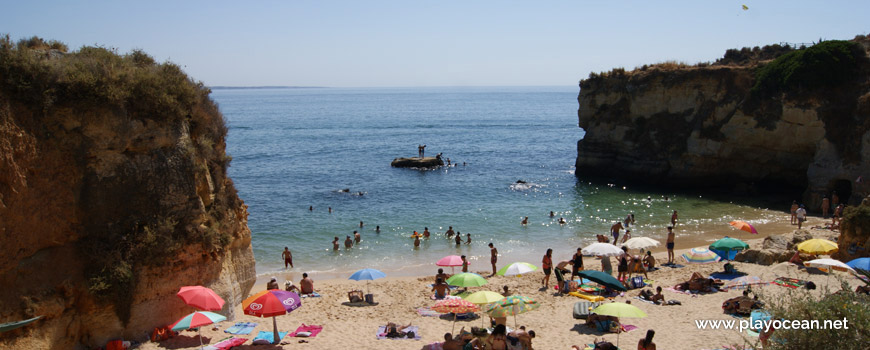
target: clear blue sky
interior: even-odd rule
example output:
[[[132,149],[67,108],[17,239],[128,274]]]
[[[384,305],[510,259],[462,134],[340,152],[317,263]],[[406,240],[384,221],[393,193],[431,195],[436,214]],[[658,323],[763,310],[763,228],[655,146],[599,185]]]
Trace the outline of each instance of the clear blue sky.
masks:
[[[741,1],[711,0],[671,1],[331,1],[62,1],[16,0],[0,2],[0,33],[10,34],[14,40],[34,35],[67,43],[73,50],[85,45],[103,45],[125,53],[138,47],[161,61],[169,60],[182,66],[189,75],[209,85],[283,85],[349,87],[370,86],[437,86],[574,85],[590,73],[618,67],[633,68],[644,64],[673,60],[695,63],[720,58],[726,49],[782,42],[809,42],[823,39],[850,39],[869,30],[870,1]]]

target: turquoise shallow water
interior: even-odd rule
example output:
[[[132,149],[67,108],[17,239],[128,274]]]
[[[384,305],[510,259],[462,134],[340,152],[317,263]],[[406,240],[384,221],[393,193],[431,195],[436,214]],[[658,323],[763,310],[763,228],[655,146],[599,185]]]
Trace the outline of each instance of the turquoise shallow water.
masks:
[[[502,255],[499,262],[528,261],[537,264],[547,247],[555,248],[555,259],[567,258],[579,247],[608,232],[611,222],[634,212],[637,222],[632,235],[662,238],[672,210],[678,210],[683,222],[679,235],[711,236],[729,232],[726,223],[736,217],[759,223],[772,221],[774,214],[764,210],[712,200],[693,194],[674,194],[579,180],[572,174],[577,142],[585,134],[577,126],[577,87],[510,87],[486,88],[457,87],[451,88],[383,88],[223,89],[212,92],[229,124],[228,152],[233,158],[229,172],[242,198],[248,205],[258,274],[267,274],[283,269],[281,250],[287,245],[293,253],[296,270],[339,276],[363,267],[376,267],[392,275],[410,275],[434,270],[434,262],[445,255],[468,254],[474,269],[488,269],[488,242],[493,242]],[[396,157],[417,156],[417,144],[427,144],[426,155],[442,154],[461,165],[429,171],[390,168],[390,161]],[[336,235],[342,241],[355,230],[362,232],[363,242],[349,250],[332,251],[331,241]],[[457,247],[442,236],[447,227],[472,235],[472,244]],[[415,249],[410,234],[428,227],[434,236]],[[338,192],[345,187],[363,196]],[[566,217],[567,225],[556,224],[557,217]],[[529,216],[529,226],[520,225],[523,216]],[[528,181],[528,186],[513,185],[518,180]]]

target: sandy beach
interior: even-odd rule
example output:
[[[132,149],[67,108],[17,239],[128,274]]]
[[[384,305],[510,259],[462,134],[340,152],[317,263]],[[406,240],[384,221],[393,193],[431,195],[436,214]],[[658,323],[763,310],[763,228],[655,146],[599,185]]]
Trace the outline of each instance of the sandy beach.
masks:
[[[277,317],[279,331],[292,332],[301,325],[319,325],[324,328],[315,338],[299,338],[283,337],[281,346],[255,346],[249,341],[237,349],[307,348],[314,349],[419,349],[431,343],[442,341],[445,332],[450,332],[454,321],[449,317],[421,316],[416,309],[434,305],[431,289],[437,267],[433,265],[429,275],[416,277],[389,277],[368,283],[341,279],[318,280],[318,276],[311,276],[315,281],[315,288],[323,297],[303,299],[301,307],[287,315]],[[659,306],[635,299],[640,290],[634,289],[606,301],[630,302],[648,314],[647,318],[623,319],[623,324],[637,326],[634,330],[618,335],[621,348],[634,348],[649,328],[656,331],[654,342],[663,349],[711,349],[743,344],[746,339],[757,340],[734,330],[698,330],[695,320],[726,320],[734,318],[723,313],[721,306],[726,299],[741,295],[742,289],[701,295],[690,295],[664,290],[666,300],[679,300],[683,305]],[[493,276],[485,286],[468,289],[472,291],[488,290],[500,292],[505,285],[515,294],[532,297],[542,304],[538,309],[518,315],[515,322],[537,332],[533,345],[534,349],[569,349],[573,345],[587,344],[598,338],[617,343],[617,334],[600,332],[571,317],[574,302],[583,300],[572,296],[559,296],[553,288],[556,279],[551,277],[550,288],[541,288],[542,272],[538,271],[520,277]],[[787,263],[766,266],[736,262],[734,267],[750,276],[758,276],[766,283],[783,276],[813,281],[820,287],[814,292],[821,292],[827,284],[835,291],[839,289],[837,278],[823,274],[811,274]],[[677,261],[687,266],[680,268],[664,268],[648,273],[654,286],[671,287],[686,280],[695,271],[707,276],[723,269],[723,263],[692,265],[682,262],[678,256],[692,247],[676,251]],[[257,326],[251,334],[235,336],[251,339],[260,331],[272,331],[272,319],[243,315],[234,320],[220,323],[217,328],[202,327],[203,342],[213,344],[231,336],[223,331],[237,322],[257,322]],[[377,329],[388,322],[419,326],[420,340],[377,340]],[[196,349],[200,344],[195,331],[184,331],[177,337],[157,343],[149,342],[142,345],[142,349]],[[752,248],[760,247],[763,238],[769,235],[789,233],[798,227],[785,223],[764,226],[764,234],[747,241]],[[372,306],[348,306],[347,292],[356,289],[369,290],[377,304]],[[771,284],[758,287],[766,297],[787,294],[791,289]],[[488,323],[488,318],[456,321],[456,330]],[[834,238],[838,233],[815,228],[812,232],[815,237]],[[593,258],[585,258],[586,269],[600,270],[600,260]],[[668,260],[662,246],[653,254],[659,262]],[[826,222],[819,218],[810,218],[806,227],[818,226]],[[836,272],[854,287],[860,282],[856,278]],[[479,264],[470,269],[486,277],[490,273]],[[510,256],[500,256],[498,268],[513,261]],[[265,281],[258,281],[251,294],[265,289]],[[514,328],[514,320],[509,317],[507,325]],[[286,277],[278,276],[282,286]],[[242,315],[240,304],[235,313]],[[554,261],[563,257],[554,253]],[[568,254],[567,247],[558,253]],[[298,276],[292,279],[298,286]]]

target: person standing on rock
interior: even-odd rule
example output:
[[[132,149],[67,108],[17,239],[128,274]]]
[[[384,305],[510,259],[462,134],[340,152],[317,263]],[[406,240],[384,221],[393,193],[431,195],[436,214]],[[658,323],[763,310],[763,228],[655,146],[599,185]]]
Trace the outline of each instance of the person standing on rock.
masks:
[[[422,145],[418,145],[418,157],[422,159],[423,157],[423,152]]]
[[[823,197],[821,204],[821,208],[824,220],[825,218],[827,220],[830,207],[830,202],[826,195]]]
[[[806,215],[807,215],[806,210],[803,205],[799,205],[801,206],[796,210],[796,214],[798,223],[798,228],[801,229],[802,227],[802,223],[807,220]]]
[[[792,225],[797,224],[797,217],[796,212],[799,207],[795,199],[792,204],[790,209],[791,217],[791,223]]]
[[[424,158],[426,145],[425,144],[421,146],[420,154],[420,158]]]
[[[673,227],[668,225],[667,230],[668,230],[667,237],[666,245],[668,254],[668,264],[674,264],[674,257],[675,235],[673,231]]]
[[[282,257],[284,260],[285,264],[285,268],[286,270],[289,264],[289,268],[293,268],[292,255],[291,250],[290,252],[289,247],[285,247],[284,251],[282,253]]]

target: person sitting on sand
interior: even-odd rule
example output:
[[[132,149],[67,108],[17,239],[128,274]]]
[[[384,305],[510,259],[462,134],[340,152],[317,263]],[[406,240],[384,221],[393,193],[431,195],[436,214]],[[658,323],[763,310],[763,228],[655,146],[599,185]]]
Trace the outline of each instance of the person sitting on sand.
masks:
[[[267,285],[266,289],[268,290],[272,290],[275,289],[275,290],[279,289],[279,286],[276,277],[272,277],[268,283],[267,281]]]
[[[300,293],[300,292],[297,286],[294,285],[293,282],[288,280],[288,281],[285,282],[285,291]]]
[[[344,243],[345,243],[345,247],[346,249],[350,249],[353,245],[353,241],[350,237],[349,235],[345,237],[347,238],[346,239]]]
[[[453,226],[449,226],[448,230],[444,233],[446,234],[448,238],[452,238],[455,233],[452,227]]]
[[[492,334],[488,337],[486,341],[487,345],[487,350],[507,350],[506,327],[504,324],[497,324],[494,328]]]
[[[654,302],[656,304],[663,304],[665,300],[664,299],[662,292],[662,287],[657,285],[656,290],[656,294],[651,297],[650,296],[650,301]]]
[[[301,292],[304,294],[310,294],[314,293],[313,280],[309,278],[307,273],[302,273],[303,278],[300,282]]]
[[[463,350],[464,342],[457,339],[454,339],[451,333],[444,333],[444,341],[441,347],[442,350]]]
[[[510,291],[508,286],[506,285],[504,285],[503,288],[503,293],[501,293],[503,296],[508,297],[506,296],[510,296],[513,294]]]
[[[647,270],[644,268],[643,263],[640,257],[638,256],[634,256],[633,255],[631,264],[629,278],[631,274],[638,273],[643,273],[645,279],[648,279]]]
[[[798,267],[803,267],[803,264],[802,260],[800,256],[800,252],[799,251],[795,251],[795,253],[789,261],[791,263],[800,266]]]
[[[646,335],[644,338],[640,339],[637,348],[639,350],[656,350],[656,345],[652,342],[655,332],[654,330],[648,330]]]
[[[534,331],[526,331],[526,326],[520,326],[520,328],[512,331],[508,333],[506,337],[510,344],[512,349],[517,348],[517,343],[519,343],[521,350],[532,350],[531,341],[536,335]]]
[[[651,251],[647,251],[646,255],[643,261],[646,266],[647,271],[652,271],[655,269],[656,261],[654,257],[652,255]]]
[[[435,299],[442,299],[446,297],[449,290],[449,287],[442,279],[438,278],[433,286],[432,291],[436,292],[435,293]]]

